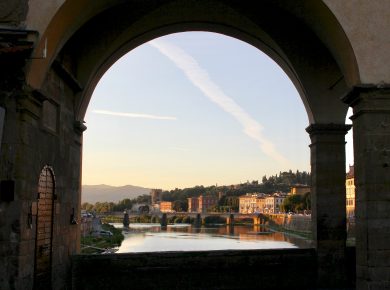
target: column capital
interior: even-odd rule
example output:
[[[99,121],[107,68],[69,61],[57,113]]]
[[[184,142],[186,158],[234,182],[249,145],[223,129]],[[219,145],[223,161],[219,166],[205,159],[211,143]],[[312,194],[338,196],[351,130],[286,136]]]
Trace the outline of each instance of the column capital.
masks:
[[[375,99],[382,98],[386,96],[388,97],[390,93],[390,84],[382,83],[378,83],[380,84],[362,84],[354,86],[345,96],[341,98],[342,101],[348,105],[353,107],[363,99],[362,95],[364,95],[369,98]]]
[[[74,124],[74,130],[77,134],[81,135],[87,128],[84,124],[86,122],[82,121],[75,121]]]
[[[345,135],[351,129],[352,125],[342,124],[337,124],[332,123],[328,124],[312,124],[306,128],[306,131],[311,135],[309,136],[318,135]]]

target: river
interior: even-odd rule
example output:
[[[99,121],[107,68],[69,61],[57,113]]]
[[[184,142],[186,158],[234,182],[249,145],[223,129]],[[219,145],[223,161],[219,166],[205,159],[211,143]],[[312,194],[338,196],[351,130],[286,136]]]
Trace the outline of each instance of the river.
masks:
[[[253,226],[237,225],[233,227],[224,225],[209,226],[196,228],[188,224],[183,224],[169,225],[165,229],[161,228],[159,224],[130,224],[129,229],[123,229],[123,233],[125,237],[117,253],[144,252],[173,251],[198,251],[236,249],[267,249],[290,248],[306,248],[311,247],[311,241],[296,235],[280,232],[275,232],[261,226]],[[122,227],[122,224],[112,224],[116,227]]]

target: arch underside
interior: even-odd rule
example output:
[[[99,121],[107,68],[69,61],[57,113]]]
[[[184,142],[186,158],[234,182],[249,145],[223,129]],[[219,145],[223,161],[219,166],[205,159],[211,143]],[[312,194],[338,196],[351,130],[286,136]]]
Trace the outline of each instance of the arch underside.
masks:
[[[95,86],[110,66],[122,56],[138,46],[152,39],[172,33],[190,31],[206,31],[220,33],[247,42],[267,54],[283,69],[293,82],[299,93],[306,109],[310,123],[344,123],[348,107],[339,99],[345,95],[356,78],[356,70],[351,70],[350,57],[343,63],[342,54],[349,54],[344,51],[338,55],[334,55],[335,48],[320,39],[315,27],[306,22],[302,10],[308,9],[321,14],[328,22],[333,19],[330,11],[321,2],[314,7],[303,0],[290,7],[282,5],[279,1],[262,1],[261,4],[253,3],[241,4],[237,1],[154,1],[153,4],[145,1],[121,3],[121,1],[106,1],[109,5],[104,9],[96,9],[96,13],[80,13],[83,11],[73,11],[74,17],[85,14],[89,18],[79,21],[79,27],[73,27],[74,31],[67,31],[56,43],[50,44],[49,36],[44,34],[53,50],[50,59],[46,61],[46,65],[35,61],[31,62],[30,71],[36,71],[34,75],[28,76],[29,83],[33,88],[45,91],[45,81],[46,74],[52,64],[59,64],[66,69],[78,85],[75,90],[75,117],[77,121],[82,121]],[[70,22],[69,15],[62,15],[60,10],[53,22],[62,17]],[[66,1],[67,11],[73,1]],[[90,10],[94,9],[92,2]],[[41,75],[35,74],[40,71]]]

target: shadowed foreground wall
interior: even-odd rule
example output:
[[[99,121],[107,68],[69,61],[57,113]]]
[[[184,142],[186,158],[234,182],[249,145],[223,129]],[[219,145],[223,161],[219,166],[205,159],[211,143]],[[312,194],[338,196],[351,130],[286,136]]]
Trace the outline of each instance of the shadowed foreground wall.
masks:
[[[89,256],[85,255],[78,255],[73,257],[72,279],[73,289],[219,289],[297,289],[308,289],[314,286],[316,277],[315,254],[314,249],[293,249],[289,250],[250,250],[230,251],[143,253],[100,255]]]
[[[316,289],[316,258],[314,249],[273,249],[271,250],[253,250],[181,252],[164,252],[98,255],[81,255],[73,256],[72,265],[72,289],[204,289]],[[346,289],[355,289],[355,248],[347,248],[347,274],[349,282]]]

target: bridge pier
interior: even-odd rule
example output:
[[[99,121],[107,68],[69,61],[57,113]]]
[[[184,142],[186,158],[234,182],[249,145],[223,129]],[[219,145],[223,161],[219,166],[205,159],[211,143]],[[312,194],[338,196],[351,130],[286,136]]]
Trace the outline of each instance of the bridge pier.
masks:
[[[161,227],[167,227],[168,223],[167,214],[165,213],[163,213],[161,218],[160,225],[161,223]]]
[[[124,227],[128,227],[130,223],[129,218],[129,216],[126,210],[124,214],[123,223]]]
[[[194,225],[196,228],[200,228],[202,224],[202,220],[201,215],[199,212],[196,216],[194,223]]]
[[[234,224],[234,214],[230,214],[226,219],[226,224],[229,225],[233,226]]]
[[[262,216],[258,215],[254,217],[253,218],[253,222],[254,226],[257,226],[263,224],[261,223],[262,221],[261,217]]]

